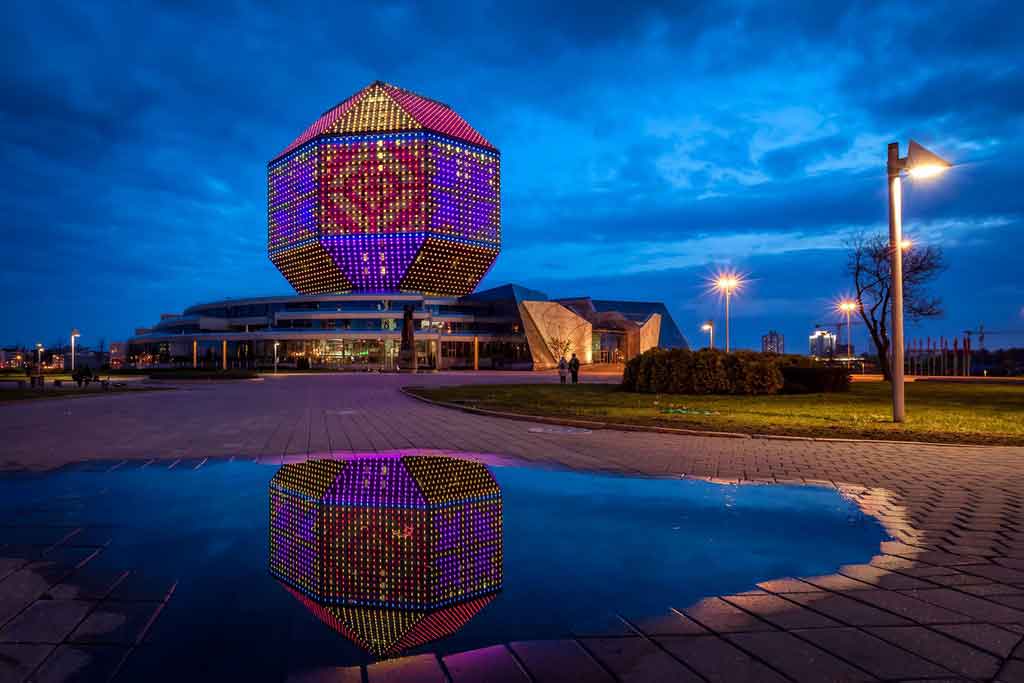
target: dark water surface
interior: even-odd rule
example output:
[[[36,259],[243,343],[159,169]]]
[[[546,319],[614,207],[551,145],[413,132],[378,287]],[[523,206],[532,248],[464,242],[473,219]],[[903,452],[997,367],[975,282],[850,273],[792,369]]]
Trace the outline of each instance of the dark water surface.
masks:
[[[752,485],[732,486],[691,480],[636,478],[507,466],[491,468],[502,489],[504,505],[504,590],[456,634],[413,651],[455,652],[510,641],[607,632],[618,613],[629,619],[660,614],[670,607],[684,608],[706,596],[743,591],[766,579],[831,573],[842,564],[866,562],[887,537],[880,524],[834,490],[816,487]],[[290,670],[365,662],[369,656],[319,621],[268,574],[268,482],[278,468],[249,462],[208,461],[200,469],[128,466],[104,473],[75,467],[44,475],[11,475],[0,478],[0,524],[0,545],[12,550],[27,532],[14,526],[66,525],[112,541],[89,566],[131,570],[154,581],[178,582],[171,598],[126,666],[125,673],[152,667],[172,678],[176,663],[206,661],[221,674],[270,679]]]

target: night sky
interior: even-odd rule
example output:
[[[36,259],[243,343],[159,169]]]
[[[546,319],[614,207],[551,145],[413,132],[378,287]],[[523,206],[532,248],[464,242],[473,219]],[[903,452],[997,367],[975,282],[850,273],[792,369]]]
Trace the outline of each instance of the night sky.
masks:
[[[906,186],[904,231],[917,241],[943,245],[949,265],[934,288],[946,306],[944,319],[909,329],[907,337],[951,335],[979,325],[1017,335],[989,335],[987,347],[1024,343],[1022,276],[1024,81],[1020,35],[1024,3],[949,2],[845,3],[650,3],[640,12],[628,2],[429,3],[277,3],[14,3],[5,8],[2,46],[3,245],[1,344],[52,344],[78,326],[87,345],[125,339],[133,330],[202,300],[291,292],[266,256],[266,163],[324,111],[377,78],[451,104],[503,153],[503,252],[482,286],[516,282],[550,294],[664,301],[691,343],[701,344],[700,320],[721,314],[721,302],[705,292],[705,279],[720,268],[736,268],[750,278],[733,307],[734,346],[756,347],[770,327],[786,335],[787,351],[804,352],[814,324],[835,321],[831,302],[850,289],[844,244],[854,233],[886,231],[885,143],[913,138],[959,165],[941,178]],[[863,350],[863,331],[855,328],[855,344]]]

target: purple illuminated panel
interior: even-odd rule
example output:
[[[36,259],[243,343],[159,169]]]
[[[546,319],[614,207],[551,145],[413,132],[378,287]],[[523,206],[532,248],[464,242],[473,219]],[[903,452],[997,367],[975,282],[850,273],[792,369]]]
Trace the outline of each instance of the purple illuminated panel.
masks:
[[[495,536],[501,533],[501,501],[480,501],[463,506],[455,506],[436,511],[432,515],[437,537],[433,550],[432,562],[439,573],[437,582],[433,586],[433,600],[443,600],[445,595],[458,594],[476,594],[485,591],[486,587],[501,582],[502,573],[501,556],[491,551],[501,540]]]
[[[498,157],[474,149],[468,146],[432,141],[429,148],[430,226],[433,232],[496,245],[500,243],[500,178]]]
[[[393,292],[398,290],[399,283],[425,240],[424,233],[413,234],[325,236],[322,241],[328,252],[352,284],[354,290],[368,292]]]
[[[316,213],[316,190],[317,152],[314,148],[298,154],[268,171],[268,248],[271,252],[292,246],[316,236],[318,232]]]

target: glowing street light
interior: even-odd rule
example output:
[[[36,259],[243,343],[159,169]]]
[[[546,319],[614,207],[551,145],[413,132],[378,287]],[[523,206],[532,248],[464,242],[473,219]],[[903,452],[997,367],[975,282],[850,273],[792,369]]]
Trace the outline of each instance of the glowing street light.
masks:
[[[901,174],[906,173],[914,178],[929,178],[937,176],[953,165],[914,141],[910,140],[907,157],[899,157],[899,142],[889,143],[887,151],[887,164],[890,238],[889,247],[891,261],[892,345],[891,373],[892,379],[893,422],[905,422],[904,349],[903,326],[903,291],[902,254],[911,244],[904,245],[902,234],[902,187]]]
[[[701,330],[708,333],[709,333],[709,348],[713,350],[714,348],[714,326],[713,321],[710,320],[701,325]]]
[[[914,246],[914,242],[909,239],[901,239],[900,244],[900,248],[902,251],[906,251]]]
[[[77,328],[73,328],[70,333],[71,353],[71,371],[74,372],[75,368],[75,342],[76,338],[80,337],[80,333]]]
[[[725,351],[730,352],[730,300],[733,293],[741,288],[744,282],[741,276],[734,272],[723,272],[716,276],[712,283],[712,287],[725,297],[725,328],[726,338]]]
[[[274,353],[274,372],[276,375],[278,368],[278,354],[279,342],[275,341],[273,345]]]
[[[36,343],[37,357],[37,366],[39,367],[40,373],[42,368],[41,363],[41,354],[44,350],[44,346],[40,343]]]
[[[852,366],[852,337],[851,314],[858,309],[858,302],[850,299],[843,299],[838,302],[836,306],[837,310],[845,314],[846,318],[846,324],[848,332],[847,349],[847,357]]]

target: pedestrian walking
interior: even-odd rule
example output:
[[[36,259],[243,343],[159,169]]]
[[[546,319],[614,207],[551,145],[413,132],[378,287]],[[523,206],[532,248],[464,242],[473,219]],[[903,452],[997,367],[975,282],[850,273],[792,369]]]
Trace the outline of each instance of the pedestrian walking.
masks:
[[[580,363],[575,353],[573,353],[571,358],[569,362],[569,370],[571,374],[572,384],[578,384],[578,378]]]
[[[564,385],[566,382],[568,371],[568,364],[566,360],[563,355],[558,364],[558,371],[560,379],[560,383]]]

